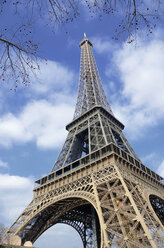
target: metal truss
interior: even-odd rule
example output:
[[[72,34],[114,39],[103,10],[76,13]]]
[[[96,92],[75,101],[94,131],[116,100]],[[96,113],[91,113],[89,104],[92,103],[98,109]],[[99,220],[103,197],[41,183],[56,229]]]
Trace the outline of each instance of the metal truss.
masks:
[[[150,197],[150,201],[154,210],[156,213],[158,217],[161,221],[164,226],[164,201],[157,196],[155,195],[151,195]]]
[[[84,116],[77,120],[76,119],[75,125],[71,126],[67,137],[62,149],[51,171],[52,172],[59,168],[64,167],[68,164],[86,155],[91,153],[112,142],[119,146],[123,150],[128,153],[132,156],[139,160],[138,156],[136,154],[130,145],[122,132],[122,125],[118,126],[118,120],[100,107],[96,107],[88,112],[86,117]]]
[[[136,247],[162,247],[164,243],[162,228],[160,231],[160,223],[156,221],[156,220],[151,211],[147,202],[142,195],[142,188],[138,185],[127,180],[123,180],[121,177],[114,180],[108,181],[97,186],[97,193],[99,196],[101,207],[101,211],[103,216],[106,221],[106,229],[108,236],[108,242],[111,247]]]
[[[93,107],[97,105],[101,106],[106,109],[106,110],[112,114],[113,114],[106,97],[101,81],[96,64],[92,51],[92,43],[87,39],[89,38],[85,37],[84,38],[80,44],[81,50],[81,59],[80,68],[79,87],[77,101],[73,120],[77,118],[87,111]]]
[[[65,213],[59,218],[57,220],[56,218],[54,223],[52,222],[50,226],[52,226],[56,224],[57,223],[62,223],[67,224],[73,227],[79,234],[82,240],[84,247],[85,248],[96,248],[100,247],[100,235],[96,235],[101,232],[100,231],[99,223],[97,215],[95,211],[91,205],[85,205],[75,208],[71,211]]]
[[[100,162],[98,171],[86,176],[81,175],[81,179],[75,180],[60,187],[49,190],[45,185],[45,191],[41,192],[41,188],[36,189],[38,196],[30,207],[26,209],[9,230],[12,234],[20,236],[23,243],[28,240],[34,242],[43,232],[56,223],[65,223],[74,227],[81,236],[84,246],[88,248],[95,247],[94,242],[97,242],[97,247],[131,247],[155,247],[162,248],[164,243],[164,230],[161,217],[154,213],[160,211],[164,202],[164,195],[161,194],[159,198],[160,200],[154,209],[151,200],[147,199],[147,195],[160,195],[156,184],[150,192],[149,182],[142,183],[142,177],[140,182],[136,182],[135,177],[130,179],[129,172],[126,168],[122,169],[121,164],[117,166],[117,160],[106,160],[108,166],[103,169],[105,161]],[[92,217],[92,208],[96,213],[96,218]],[[96,220],[96,225],[91,221]],[[128,176],[130,180],[126,179]]]
[[[58,223],[64,223],[73,227],[79,234],[82,240],[84,248],[151,248],[164,248],[164,186],[161,181],[161,177],[142,164],[142,163],[130,145],[123,133],[124,125],[115,118],[108,104],[101,82],[92,52],[92,44],[85,36],[80,44],[81,50],[81,60],[79,90],[77,102],[73,121],[67,125],[68,135],[61,151],[50,173],[46,176],[36,181],[36,186],[34,189],[34,197],[32,201],[5,234],[13,237],[20,238],[22,245],[29,241],[33,243],[49,228]]]
[[[74,198],[72,199],[61,201],[48,207],[42,214],[31,220],[25,228],[18,234],[22,237],[22,241],[29,240],[29,239],[33,242],[46,230],[52,226],[56,224],[61,223],[67,224],[73,227],[79,234],[83,242],[84,248],[94,248],[98,247],[96,243],[95,247],[95,240],[97,243],[97,235],[94,231],[93,220],[93,216],[96,221],[96,226],[99,231],[98,223],[98,219],[92,206],[87,204],[84,200]],[[100,248],[100,243],[99,246]]]

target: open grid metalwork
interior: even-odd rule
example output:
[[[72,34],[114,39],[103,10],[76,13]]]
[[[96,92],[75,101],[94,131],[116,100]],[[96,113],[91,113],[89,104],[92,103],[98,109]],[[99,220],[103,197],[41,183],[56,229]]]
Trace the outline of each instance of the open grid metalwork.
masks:
[[[80,77],[78,97],[73,120],[73,121],[65,127],[68,131],[68,135],[56,161],[49,174],[37,180],[34,190],[34,197],[31,202],[6,233],[12,237],[20,238],[22,245],[29,241],[34,242],[49,228],[58,223],[63,223],[72,226],[79,234],[82,240],[84,248],[143,248],[148,247],[159,248],[164,247],[164,186],[162,182],[162,178],[143,164],[129,143],[123,133],[124,126],[113,114],[105,95],[98,72],[97,66],[92,53],[92,44],[86,36],[80,43],[81,51]]]

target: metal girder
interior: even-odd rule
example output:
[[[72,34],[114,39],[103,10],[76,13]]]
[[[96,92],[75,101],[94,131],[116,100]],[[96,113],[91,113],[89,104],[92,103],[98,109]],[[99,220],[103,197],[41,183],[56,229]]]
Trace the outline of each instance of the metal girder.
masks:
[[[79,87],[77,101],[74,115],[74,119],[78,118],[80,116],[88,110],[97,105],[99,105],[106,109],[108,111],[113,115],[112,111],[107,100],[101,81],[96,64],[92,51],[92,44],[88,39],[87,37],[84,37],[83,41],[80,43],[81,51],[80,75],[79,78]]]
[[[34,242],[42,233],[52,226],[58,223],[64,223],[69,225],[76,229],[82,240],[84,248],[127,248],[164,248],[164,186],[161,181],[161,177],[142,164],[140,160],[122,132],[124,125],[115,118],[111,110],[103,89],[92,51],[92,44],[85,35],[80,45],[81,49],[81,55],[80,76],[78,97],[73,121],[67,125],[68,135],[62,149],[50,174],[36,181],[37,186],[34,190],[34,197],[32,201],[9,229],[7,233],[12,236],[17,235],[21,238],[22,244],[26,241],[30,241]]]
[[[61,217],[57,219],[56,218],[54,222],[51,222],[48,228],[58,223],[62,223],[67,224],[73,227],[79,234],[82,240],[84,247],[85,248],[96,248],[100,247],[100,238],[98,234],[100,231],[99,223],[97,215],[95,211],[91,205],[86,204],[86,205],[79,206],[75,208],[68,212],[64,213]]]
[[[104,168],[105,161],[100,163],[96,173],[95,169],[90,175],[84,176],[81,172],[81,179],[75,180],[65,185],[50,191],[47,187],[43,195],[37,198],[37,196],[30,215],[25,216],[25,212],[21,215],[25,217],[20,223],[16,223],[18,228],[12,233],[20,236],[23,242],[31,240],[33,243],[43,232],[56,223],[66,223],[74,227],[79,233],[86,247],[95,247],[92,242],[95,242],[95,235],[97,241],[98,247],[128,247],[132,248],[143,247],[147,247],[162,248],[164,243],[163,234],[164,236],[164,228],[159,218],[155,214],[157,208],[159,204],[156,204],[155,212],[152,211],[150,202],[143,194],[143,187],[146,191],[144,192],[149,192],[149,183],[145,183],[144,185],[137,183],[129,177],[130,180],[126,179],[125,174],[129,174],[128,170],[121,171],[115,160],[106,160],[107,166]],[[94,220],[91,213],[93,206],[97,214],[96,226],[91,224],[91,220]],[[161,193],[160,204],[164,204],[164,197]],[[154,186],[153,195],[159,194]],[[88,233],[83,231],[86,225]],[[88,237],[92,238],[87,244]]]
[[[86,155],[91,153],[112,142],[118,146],[124,151],[130,154],[131,156],[140,161],[138,157],[130,145],[122,132],[121,128],[114,123],[109,117],[105,115],[103,109],[99,108],[95,109],[88,113],[87,118],[77,120],[75,125],[71,128],[61,151],[51,171],[52,172],[60,168],[64,167],[70,163]]]
[[[164,226],[164,203],[163,199],[162,199],[159,197],[155,195],[150,195],[150,201],[154,210],[158,217],[161,221]]]

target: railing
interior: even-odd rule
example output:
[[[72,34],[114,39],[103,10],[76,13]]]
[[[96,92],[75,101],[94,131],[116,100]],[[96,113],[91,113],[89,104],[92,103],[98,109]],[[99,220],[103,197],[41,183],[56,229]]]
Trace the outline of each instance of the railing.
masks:
[[[39,183],[40,187],[42,185],[65,175],[79,169],[83,167],[107,156],[111,154],[115,154],[126,162],[127,162],[133,166],[134,170],[135,168],[154,179],[160,183],[163,178],[154,172],[144,165],[139,161],[121,149],[116,145],[114,143],[110,143],[110,144],[106,146],[79,159],[69,164],[62,168],[57,169],[52,173],[51,173],[44,177],[35,181],[36,185],[37,188]]]

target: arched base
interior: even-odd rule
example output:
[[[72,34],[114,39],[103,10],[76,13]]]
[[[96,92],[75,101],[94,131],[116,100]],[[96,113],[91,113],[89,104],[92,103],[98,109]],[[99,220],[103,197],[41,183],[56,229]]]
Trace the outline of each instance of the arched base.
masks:
[[[32,243],[36,241],[42,233],[54,225],[58,223],[62,223],[67,224],[73,227],[79,234],[83,242],[84,248],[100,248],[101,239],[100,237],[101,235],[100,226],[97,214],[93,206],[87,201],[83,199],[77,198],[69,198],[57,202],[51,205],[45,209],[32,219],[18,234],[22,239],[22,243],[24,243],[28,240],[31,240]]]
[[[149,198],[154,211],[160,220],[163,225],[164,225],[164,200],[159,197],[155,195],[150,195]]]

